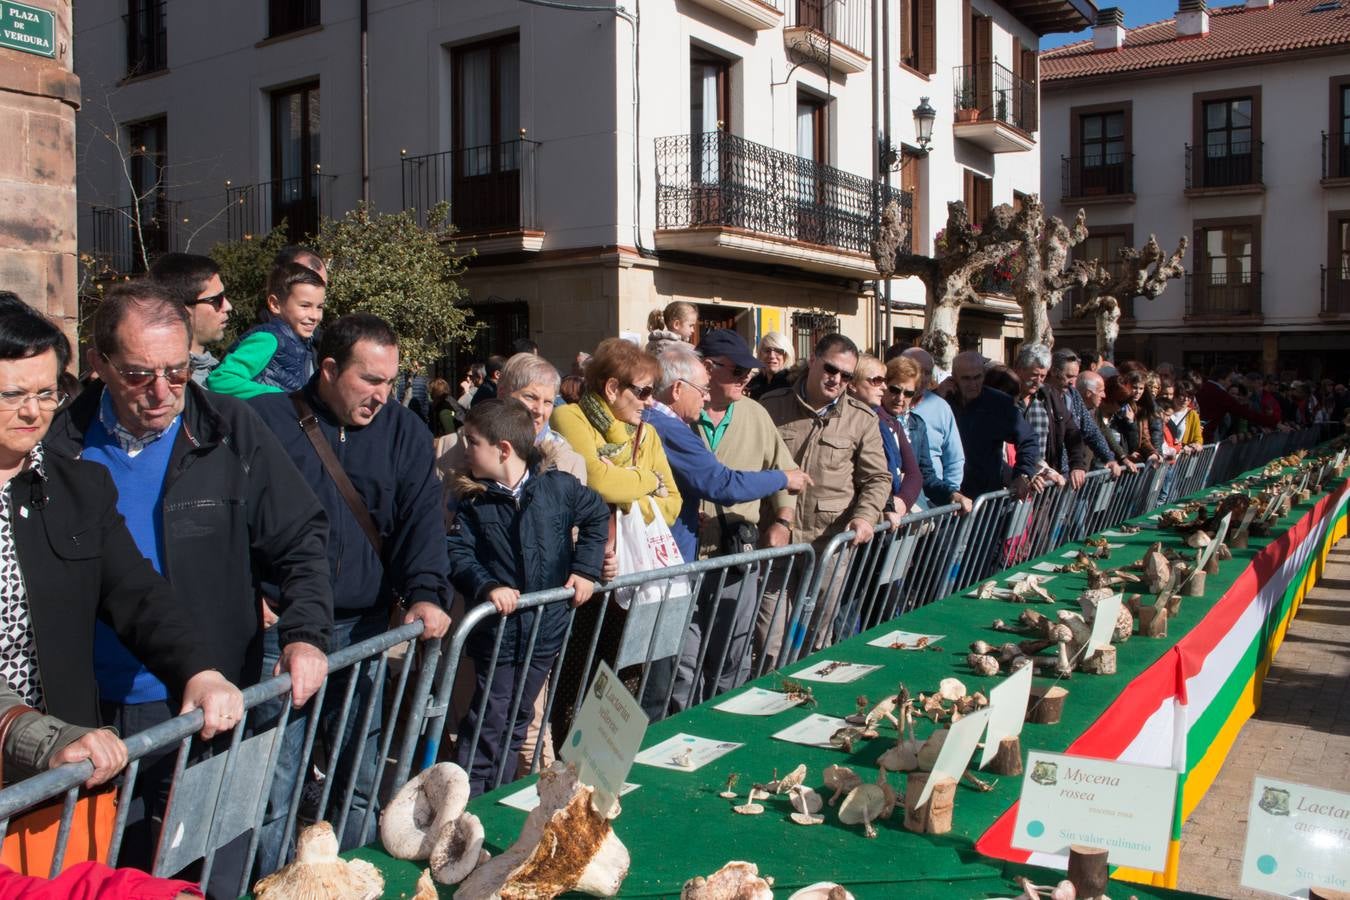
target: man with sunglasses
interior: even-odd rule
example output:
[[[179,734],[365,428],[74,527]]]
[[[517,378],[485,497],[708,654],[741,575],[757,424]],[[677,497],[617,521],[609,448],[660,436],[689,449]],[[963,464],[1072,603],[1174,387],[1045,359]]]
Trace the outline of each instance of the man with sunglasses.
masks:
[[[96,311],[88,363],[100,378],[54,420],[47,443],[61,452],[105,465],[119,491],[119,508],[139,546],[172,587],[175,600],[201,632],[209,666],[241,686],[258,681],[264,634],[255,581],[267,578],[281,585],[280,640],[284,648],[278,671],[291,674],[295,707],[305,704],[327,674],[326,654],[333,615],[326,546],[328,527],[322,506],[264,423],[243,402],[209,393],[191,381],[189,313],[175,295],[151,281],[133,281],[111,289]],[[104,721],[128,736],[176,716],[165,686],[105,628],[96,635],[94,662]],[[170,751],[143,759],[133,814],[121,860],[145,868],[151,864],[156,828],[141,824],[162,814],[177,755]]]
[[[159,258],[149,270],[148,278],[176,295],[188,310],[190,337],[190,363],[193,381],[204,385],[206,377],[219,365],[219,361],[206,346],[223,340],[232,305],[226,295],[218,265],[208,256],[183,253],[167,253]]]
[[[797,496],[795,524],[776,523],[775,528],[790,529],[792,541],[812,543],[819,555],[832,537],[846,530],[854,531],[854,546],[869,541],[889,499],[892,481],[876,415],[866,404],[846,394],[846,388],[853,377],[859,354],[855,342],[840,334],[828,334],[819,340],[806,372],[792,387],[769,392],[761,400],[794,458],[810,477],[813,485]],[[768,591],[761,605],[756,638],[765,656],[776,660],[786,613],[774,590]],[[830,630],[839,595],[833,592],[817,605],[813,627],[817,645],[822,645]]]

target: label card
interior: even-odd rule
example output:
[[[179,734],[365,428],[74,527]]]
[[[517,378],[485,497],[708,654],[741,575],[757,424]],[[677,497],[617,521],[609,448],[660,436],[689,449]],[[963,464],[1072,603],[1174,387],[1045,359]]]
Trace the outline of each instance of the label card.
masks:
[[[831,660],[822,660],[807,669],[794,673],[789,677],[800,680],[839,684],[849,683],[859,679],[882,667],[882,666]]]
[[[793,697],[786,694],[755,687],[715,705],[713,709],[740,715],[765,716],[773,715],[796,706],[805,700],[803,696]]]
[[[722,742],[683,733],[679,733],[658,744],[643,751],[636,756],[635,762],[655,767],[685,772],[692,772],[743,745],[736,742]]]
[[[1029,753],[1011,846],[1065,856],[1072,844],[1108,849],[1110,864],[1136,867],[1160,873],[1165,868],[1176,796],[1177,776],[1175,770],[1035,751]]]
[[[579,781],[594,787],[596,808],[602,811],[610,810],[620,794],[622,786],[640,747],[648,725],[648,716],[606,662],[602,661],[560,754],[564,760],[577,765]]]
[[[527,787],[500,799],[498,803],[506,806],[528,812],[536,808],[540,803],[537,781]],[[640,787],[640,785],[624,782],[620,791],[620,796],[624,796]]]
[[[920,807],[927,802],[936,781],[944,777],[959,781],[969,765],[973,754],[987,726],[991,710],[984,708],[962,718],[952,726],[917,802]]]
[[[1122,593],[1117,593],[1101,601],[1097,605],[1088,647],[1090,652],[1110,645],[1114,629],[1122,603]]]
[[[1259,510],[1256,503],[1250,503],[1245,514],[1238,527],[1236,533],[1245,532],[1255,518]]]
[[[936,644],[946,636],[942,634],[927,634],[896,630],[868,642],[869,645],[891,649],[917,650],[926,648]]]
[[[1034,564],[1031,568],[1034,570],[1039,572],[1052,573],[1058,572],[1060,567],[1058,565],[1048,561],[1042,561]]]
[[[837,731],[849,726],[844,719],[819,714],[812,714],[804,719],[774,734],[773,738],[789,742],[824,748],[833,748],[829,738]]]
[[[979,767],[983,768],[995,757],[1002,739],[1019,736],[1024,725],[1032,683],[1032,665],[1023,665],[989,692],[990,703],[988,708],[990,713],[984,746]]]
[[[1307,897],[1309,887],[1331,888],[1341,892],[1350,891],[1350,794],[1258,776],[1254,779],[1240,883],[1249,888],[1294,897]]]

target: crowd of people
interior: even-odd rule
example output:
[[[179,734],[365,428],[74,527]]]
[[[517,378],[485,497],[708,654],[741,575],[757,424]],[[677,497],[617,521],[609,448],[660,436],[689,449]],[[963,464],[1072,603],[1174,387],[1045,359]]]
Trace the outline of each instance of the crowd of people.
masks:
[[[1168,464],[1209,442],[1270,429],[1345,419],[1346,387],[1237,374],[1223,365],[1202,373],[1026,344],[1008,367],[964,351],[946,372],[920,347],[893,347],[878,359],[841,334],[823,335],[801,361],[783,334],[766,333],[754,349],[735,330],[698,328],[696,307],[678,302],[654,314],[647,346],[613,337],[576,356],[566,379],[529,340],[469,368],[458,384],[405,371],[395,331],[375,315],[351,313],[321,326],[328,271],[312,250],[292,246],[274,260],[258,322],[217,360],[231,305],[217,266],[208,257],[169,253],[143,278],[113,286],[95,311],[83,382],[65,376],[72,352],[61,330],[14,295],[0,296],[0,569],[5,627],[0,635],[0,710],[23,708],[3,747],[11,776],[88,759],[91,786],[113,779],[128,759],[121,739],[195,708],[204,713],[199,755],[209,754],[245,713],[239,687],[288,673],[291,705],[258,846],[258,870],[268,873],[283,862],[287,808],[307,773],[301,754],[311,716],[317,716],[341,780],[356,785],[343,846],[366,842],[362,813],[380,807],[375,784],[384,685],[368,673],[357,677],[351,709],[369,701],[370,722],[342,721],[347,684],[331,685],[319,710],[309,702],[329,675],[326,655],[404,623],[421,622],[424,641],[445,637],[464,610],[488,603],[498,613],[466,643],[470,692],[453,753],[480,794],[503,768],[522,772],[565,737],[590,654],[613,661],[625,613],[595,588],[620,570],[612,516],[625,512],[668,533],[683,562],[800,542],[822,549],[844,531],[860,546],[910,512],[952,504],[964,515],[980,494],[1005,488],[1021,498],[1055,485],[1079,490],[1089,472]],[[785,639],[781,588],[745,566],[702,584],[680,653],[653,663],[640,701],[654,720],[744,683],[755,660],[773,664]],[[142,759],[120,862],[149,869],[175,772],[175,751],[166,748]],[[810,624],[822,640],[842,600],[839,583],[826,585]],[[569,588],[574,617],[560,604],[518,608],[522,594]],[[280,699],[249,712],[250,728],[266,729],[284,713]]]

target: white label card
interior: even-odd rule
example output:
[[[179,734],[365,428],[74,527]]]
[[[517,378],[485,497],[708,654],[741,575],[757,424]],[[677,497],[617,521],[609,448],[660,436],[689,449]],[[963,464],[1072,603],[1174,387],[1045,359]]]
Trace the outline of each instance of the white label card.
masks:
[[[679,733],[638,754],[634,761],[644,765],[684,772],[692,772],[743,745],[736,742],[722,742],[683,733]]]
[[[1309,888],[1330,888],[1340,892],[1350,891],[1350,794],[1258,776],[1254,779],[1240,882],[1245,887],[1292,897],[1307,897]]]
[[[1097,603],[1089,644],[1089,650],[1094,651],[1110,645],[1114,629],[1122,603],[1122,594],[1117,593]]]
[[[798,680],[840,684],[853,682],[882,667],[881,666],[832,660],[820,660],[808,668],[794,673],[790,677]]]
[[[1032,683],[1032,666],[1025,664],[990,691],[990,713],[984,746],[979,767],[983,768],[993,759],[1003,739],[1019,736],[1024,725]]]
[[[942,778],[950,778],[959,781],[969,765],[978,743],[986,728],[990,715],[990,708],[985,708],[963,717],[952,726],[916,804],[920,806],[926,803],[936,782]]]
[[[1073,844],[1107,849],[1109,864],[1136,867],[1157,872],[1165,868],[1176,796],[1177,776],[1175,770],[1035,751],[1029,753],[1011,846],[1064,856]]]
[[[793,697],[782,693],[755,687],[719,703],[712,707],[717,710],[740,715],[763,716],[773,715],[798,705],[806,699],[802,696]]]
[[[830,738],[838,730],[849,727],[844,719],[818,714],[812,714],[804,719],[773,734],[774,739],[816,747],[831,748]]]
[[[595,788],[595,808],[607,812],[617,800],[623,784],[641,744],[649,721],[640,705],[609,666],[602,661],[560,754],[565,761],[577,764],[578,780]]]
[[[947,635],[939,634],[927,634],[896,630],[868,642],[868,645],[892,649],[918,650],[934,645],[943,639]]]
[[[536,808],[540,803],[537,781],[527,787],[505,797],[497,802],[502,805],[528,812]],[[620,791],[620,796],[624,796],[640,787],[640,785],[624,782]]]

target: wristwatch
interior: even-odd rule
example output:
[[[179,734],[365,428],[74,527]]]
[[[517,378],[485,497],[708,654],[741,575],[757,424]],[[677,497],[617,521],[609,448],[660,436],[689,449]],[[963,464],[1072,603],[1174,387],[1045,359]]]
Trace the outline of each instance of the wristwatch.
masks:
[[[773,523],[780,525],[786,529],[791,533],[794,526],[793,522],[781,517],[776,517]]]

